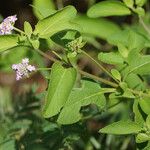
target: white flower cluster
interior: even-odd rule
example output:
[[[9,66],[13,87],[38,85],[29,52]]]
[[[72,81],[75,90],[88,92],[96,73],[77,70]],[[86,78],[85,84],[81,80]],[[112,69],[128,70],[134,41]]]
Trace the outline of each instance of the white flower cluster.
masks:
[[[12,69],[16,71],[16,80],[19,80],[23,78],[24,77],[29,77],[29,73],[31,73],[31,72],[36,70],[35,67],[36,66],[29,65],[29,59],[27,58],[23,59],[22,58],[22,63],[17,64],[13,64],[12,67]]]
[[[4,19],[2,23],[0,25],[0,35],[11,34],[13,29],[13,26],[15,22],[17,19],[16,15],[12,15],[14,16],[10,16]]]

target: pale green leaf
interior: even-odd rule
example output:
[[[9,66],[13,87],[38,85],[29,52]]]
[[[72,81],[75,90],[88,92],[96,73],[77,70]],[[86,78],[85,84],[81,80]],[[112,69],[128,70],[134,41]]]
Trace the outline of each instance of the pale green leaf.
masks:
[[[88,10],[87,14],[88,16],[93,18],[102,17],[113,16],[117,16],[130,15],[131,13],[130,9],[127,8],[124,4],[124,3],[117,1],[103,1],[101,2],[100,2],[94,5]]]
[[[71,124],[76,122],[80,120],[82,116],[81,117],[80,110],[82,106],[86,106],[90,104],[95,104],[101,108],[102,109],[103,109],[106,103],[105,97],[104,97],[103,93],[105,93],[105,90],[103,90],[101,91],[99,84],[89,81],[83,81],[82,87],[80,88],[73,89],[73,90],[70,95],[69,98],[66,103],[60,114],[58,119],[58,123],[63,124]]]
[[[139,125],[132,121],[128,120],[126,121],[121,121],[115,122],[105,127],[100,130],[101,133],[114,134],[120,135],[127,134],[135,134],[142,130],[142,129]]]
[[[27,36],[30,37],[32,33],[32,28],[29,22],[25,21],[24,24],[24,30]]]
[[[117,80],[121,81],[121,75],[118,70],[114,69],[113,70],[112,68],[111,73]]]
[[[72,89],[74,85],[76,78],[76,70],[73,68],[65,68],[58,63],[54,63],[52,67],[50,78],[50,80],[46,97],[45,108],[44,106],[43,115],[46,119],[47,118],[51,117],[59,113],[60,110],[64,105],[67,100]]]

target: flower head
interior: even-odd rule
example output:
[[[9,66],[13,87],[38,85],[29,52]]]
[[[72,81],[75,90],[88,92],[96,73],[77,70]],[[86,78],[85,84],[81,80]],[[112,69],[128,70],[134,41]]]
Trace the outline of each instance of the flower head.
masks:
[[[36,70],[35,66],[29,65],[29,59],[28,58],[24,58],[23,60],[22,58],[22,62],[18,64],[14,64],[12,65],[12,69],[16,71],[16,80],[19,80],[23,78],[24,77],[29,77],[29,73],[31,73],[31,72]]]
[[[13,26],[14,24],[17,19],[16,15],[12,16],[10,16],[4,19],[2,23],[0,25],[0,35],[11,34],[13,29]]]
[[[16,15],[12,15],[14,16],[9,16],[2,21],[5,22],[15,23],[15,22],[17,19]]]

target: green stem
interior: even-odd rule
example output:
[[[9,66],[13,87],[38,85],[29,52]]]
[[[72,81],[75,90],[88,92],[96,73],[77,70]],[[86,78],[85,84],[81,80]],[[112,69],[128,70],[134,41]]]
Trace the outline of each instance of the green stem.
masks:
[[[85,76],[93,79],[101,82],[116,88],[118,87],[118,84],[115,83],[102,78],[96,76],[88,73],[81,70],[79,70],[80,74],[84,75]]]
[[[48,55],[40,50],[38,49],[33,49],[36,51],[41,55],[50,60],[54,62],[57,62],[60,61],[54,58],[49,55]]]
[[[61,61],[62,59],[62,58],[57,52],[53,51],[51,52],[56,55]]]
[[[14,30],[22,34],[26,35],[26,33],[19,29],[15,27],[13,27]]]
[[[97,64],[98,67],[102,70],[108,75],[112,78],[118,83],[120,82],[114,78],[111,74],[111,72],[110,74],[108,70],[107,70],[99,63],[87,53],[84,51],[81,52],[86,55],[88,57],[96,64]]]
[[[141,92],[143,91],[132,90],[134,89],[129,89],[132,93],[139,96],[139,97],[143,96],[144,97],[150,98],[150,95],[146,93]]]
[[[150,29],[144,22],[142,18],[143,17],[139,17],[139,21],[140,23],[148,34],[150,35]]]

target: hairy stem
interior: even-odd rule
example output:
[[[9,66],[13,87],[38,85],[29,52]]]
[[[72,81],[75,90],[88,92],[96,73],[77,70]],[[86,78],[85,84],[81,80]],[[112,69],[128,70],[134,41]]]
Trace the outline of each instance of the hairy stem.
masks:
[[[26,35],[27,34],[23,31],[15,27],[13,27],[14,30],[22,34]]]
[[[101,82],[116,88],[118,87],[118,84],[115,83],[102,78],[96,76],[86,72],[82,70],[79,70],[80,74],[84,75],[85,76],[93,79]]]

